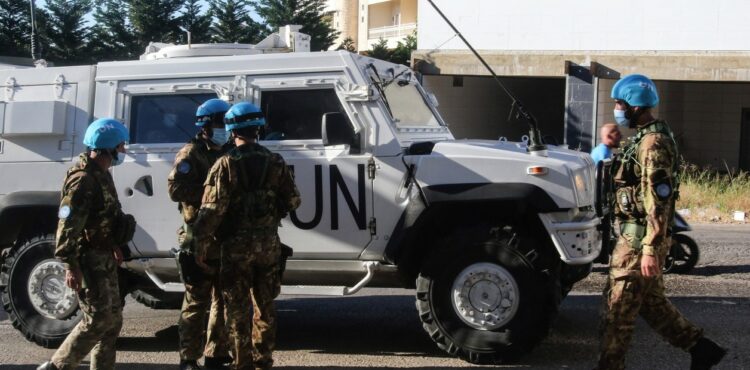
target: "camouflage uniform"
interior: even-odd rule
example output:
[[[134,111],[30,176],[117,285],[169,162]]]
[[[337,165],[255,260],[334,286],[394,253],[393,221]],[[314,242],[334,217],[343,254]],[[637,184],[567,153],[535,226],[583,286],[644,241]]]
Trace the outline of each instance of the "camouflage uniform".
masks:
[[[122,213],[111,174],[101,168],[83,153],[79,158],[79,163],[67,172],[62,193],[55,255],[71,270],[81,270],[83,277],[82,286],[78,293],[80,307],[83,313],[83,318],[50,359],[59,370],[75,369],[85,356],[91,351],[91,369],[114,369],[116,353],[115,344],[122,325],[122,303],[119,291],[117,265],[112,250],[128,242],[132,234],[124,241],[120,232],[124,217],[129,217]]]
[[[657,256],[659,266],[663,266],[671,244],[668,228],[673,216],[677,185],[676,174],[678,157],[677,150],[671,131],[665,122],[656,120],[639,127],[635,141],[629,145],[615,164],[615,214],[620,226],[621,233],[611,257],[608,282],[605,288],[599,369],[623,369],[626,351],[632,336],[636,317],[640,314],[652,328],[671,344],[687,351],[694,346],[702,334],[702,330],[686,320],[665,296],[663,276],[648,278],[641,276],[641,255]]]
[[[185,283],[186,290],[178,326],[180,341],[180,360],[196,360],[203,356],[209,357],[227,357],[229,353],[228,337],[224,317],[224,304],[221,295],[220,278],[218,273],[210,274],[204,279],[198,279],[193,283]],[[212,142],[202,138],[199,134],[182,148],[176,155],[174,166],[168,178],[168,191],[172,200],[180,202],[179,207],[185,224],[178,231],[178,239],[183,248],[191,248],[190,243],[185,243],[185,239],[189,237],[189,229],[196,217],[203,193],[203,186],[209,170],[222,153],[222,149]],[[212,254],[208,256],[208,264],[214,266],[218,271],[219,261],[218,248],[211,248]]]
[[[273,300],[280,292],[279,262],[281,247],[277,231],[281,218],[300,205],[300,197],[291,173],[280,155],[272,153],[257,143],[251,143],[236,148],[218,160],[212,168],[206,181],[202,205],[194,229],[199,248],[213,248],[214,244],[209,241],[215,234],[221,237],[222,279],[233,282],[224,286],[223,293],[227,311],[227,319],[233,345],[233,369],[268,369],[273,365],[272,352],[275,346],[276,321]],[[249,313],[252,307],[253,313],[251,324]]]

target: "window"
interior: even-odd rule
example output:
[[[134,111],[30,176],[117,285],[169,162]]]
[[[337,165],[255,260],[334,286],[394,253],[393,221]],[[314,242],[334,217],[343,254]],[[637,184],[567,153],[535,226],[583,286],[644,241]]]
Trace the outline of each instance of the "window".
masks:
[[[198,130],[195,124],[195,113],[198,106],[207,100],[217,96],[213,93],[203,93],[199,94],[161,95],[141,95],[133,96],[131,100],[130,129],[130,144],[175,143],[186,142],[196,134]]]
[[[333,89],[314,89],[307,90],[264,91],[261,96],[261,107],[267,123],[263,140],[289,140],[322,139],[321,126],[323,113],[337,112],[347,115]]]
[[[418,89],[415,84],[400,80],[389,84],[385,86],[384,91],[392,113],[396,125],[400,127],[409,127],[413,126],[422,127],[439,127],[441,124],[431,110],[422,94]]]

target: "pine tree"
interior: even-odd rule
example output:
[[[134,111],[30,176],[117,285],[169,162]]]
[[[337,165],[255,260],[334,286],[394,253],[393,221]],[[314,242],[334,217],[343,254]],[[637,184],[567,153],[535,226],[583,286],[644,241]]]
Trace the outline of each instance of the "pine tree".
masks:
[[[183,4],[183,0],[128,0],[129,6],[129,19],[135,30],[136,36],[139,46],[144,48],[151,42],[176,42],[184,39],[184,33],[179,29],[180,25],[180,21],[178,13]]]
[[[45,30],[46,39],[49,43],[48,52],[44,58],[58,65],[84,64],[93,61],[87,49],[87,42],[90,28],[85,26],[84,16],[90,12],[92,8],[91,0],[47,0],[46,5],[48,13]]]
[[[30,52],[30,8],[28,0],[2,0],[0,3],[0,55],[22,57],[31,57]]]
[[[371,45],[371,49],[367,53],[367,55],[373,58],[389,61],[392,56],[392,51],[388,48],[387,44],[387,40],[383,38],[380,38],[377,43]]]
[[[411,61],[411,55],[413,51],[417,49],[417,42],[416,31],[410,35],[406,36],[403,41],[398,41],[397,46],[393,51],[390,60],[394,63],[403,64],[408,66]]]
[[[264,19],[271,31],[276,31],[279,27],[287,25],[299,25],[303,26],[301,32],[305,33],[311,36],[311,51],[327,50],[333,44],[339,33],[332,27],[331,20],[331,15],[325,13],[325,0],[255,0],[255,8],[259,16]]]
[[[202,9],[201,2],[200,0],[187,0],[181,13],[179,22],[182,27],[191,33],[191,43],[205,43],[210,41],[210,31],[212,19],[210,12],[205,12],[201,13]]]
[[[256,43],[262,40],[267,34],[266,29],[250,17],[249,0],[209,0],[210,11],[214,19],[211,30],[212,41],[224,43]]]
[[[337,48],[336,50],[344,50],[355,53],[357,52],[356,47],[352,38],[347,36]]]
[[[133,27],[128,22],[128,17],[129,7],[126,0],[99,0],[93,15],[95,23],[91,31],[90,46],[94,61],[104,61],[136,59],[145,50],[138,44]]]

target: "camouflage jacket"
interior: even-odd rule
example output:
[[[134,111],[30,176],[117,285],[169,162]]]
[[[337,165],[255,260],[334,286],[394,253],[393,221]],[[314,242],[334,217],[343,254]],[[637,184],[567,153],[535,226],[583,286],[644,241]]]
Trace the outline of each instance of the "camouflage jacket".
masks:
[[[233,149],[219,159],[211,169],[207,178],[201,206],[196,220],[193,225],[193,234],[197,241],[197,246],[204,250],[217,245],[209,241],[216,234],[223,240],[231,238],[242,240],[251,238],[258,235],[275,235],[280,221],[286,214],[299,206],[301,199],[290,170],[281,156],[256,143],[249,143]]]
[[[99,249],[119,247],[113,238],[117,222],[124,216],[117,195],[112,177],[109,171],[104,170],[95,163],[85,154],[80,154],[78,163],[68,170],[62,190],[60,207],[58,213],[59,219],[56,236],[57,244],[55,254],[70,269],[79,269],[79,257],[82,248],[92,248]]]
[[[678,155],[677,147],[670,128],[664,121],[655,120],[638,128],[638,132],[634,140],[624,149],[615,166],[614,182],[615,190],[615,214],[622,225],[628,223],[642,226],[644,231],[640,243],[644,255],[654,255],[668,243],[668,228],[672,221],[678,185],[677,176]]]
[[[168,190],[170,197],[173,201],[180,202],[179,208],[183,216],[184,221],[187,225],[193,222],[200,206],[204,188],[203,185],[210,169],[223,152],[221,148],[209,140],[204,139],[198,134],[179,151],[175,158],[174,165],[168,177]]]

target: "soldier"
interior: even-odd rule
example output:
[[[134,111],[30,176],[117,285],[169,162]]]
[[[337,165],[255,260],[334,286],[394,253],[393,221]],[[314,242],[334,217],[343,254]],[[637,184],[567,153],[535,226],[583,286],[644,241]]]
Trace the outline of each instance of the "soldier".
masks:
[[[168,178],[168,187],[170,198],[178,203],[185,224],[177,231],[181,247],[178,258],[182,278],[186,289],[179,322],[180,370],[198,370],[197,360],[205,354],[204,366],[209,369],[223,369],[230,362],[227,333],[224,318],[224,304],[221,295],[220,279],[218,274],[219,262],[218,248],[209,248],[211,254],[207,256],[207,262],[213,272],[204,272],[195,264],[192,233],[191,227],[201,203],[203,192],[203,186],[210,168],[223,153],[222,146],[228,141],[223,121],[224,115],[230,108],[230,104],[220,99],[210,99],[198,107],[196,113],[196,126],[200,127],[200,131],[176,155],[174,166]]]
[[[614,116],[618,125],[637,129],[637,135],[616,159],[613,165],[615,201],[615,214],[621,232],[611,257],[608,282],[604,292],[604,306],[599,369],[624,369],[625,354],[631,338],[636,317],[640,314],[652,328],[671,344],[689,352],[692,358],[691,369],[709,369],[721,360],[726,351],[703,335],[703,330],[686,320],[665,296],[662,269],[671,243],[669,229],[678,193],[677,171],[678,155],[672,132],[666,122],[653,117],[651,109],[657,105],[659,100],[655,84],[643,75],[629,75],[616,82],[611,95],[615,102]]]
[[[51,360],[38,367],[38,370],[62,370],[75,369],[87,354],[91,351],[91,369],[114,369],[116,357],[115,343],[122,325],[122,302],[119,289],[117,269],[123,258],[121,247],[131,241],[135,228],[135,221],[133,217],[122,212],[113,181],[108,169],[122,163],[125,143],[129,137],[127,129],[115,119],[104,118],[94,121],[87,129],[82,143],[87,146],[87,151],[80,155],[78,163],[67,172],[62,190],[55,256],[64,263],[66,270],[66,285],[77,292],[83,317],[54,354]]]
[[[219,159],[210,171],[206,181],[202,204],[194,225],[194,234],[200,249],[196,262],[205,267],[204,262],[217,244],[211,240],[216,234],[221,240],[221,273],[223,281],[233,281],[224,285],[223,290],[232,345],[233,370],[256,369],[270,369],[273,363],[272,352],[275,346],[276,321],[273,300],[280,292],[280,268],[281,246],[277,231],[281,220],[288,212],[297,208],[300,203],[300,197],[289,169],[281,156],[272,152],[257,143],[259,130],[265,123],[262,112],[253,104],[244,102],[234,105],[225,116],[226,128],[230,133],[237,147]],[[253,312],[251,327],[249,312]]]

